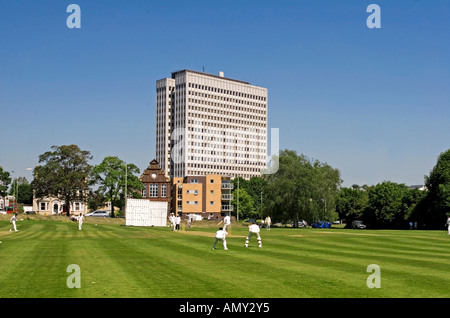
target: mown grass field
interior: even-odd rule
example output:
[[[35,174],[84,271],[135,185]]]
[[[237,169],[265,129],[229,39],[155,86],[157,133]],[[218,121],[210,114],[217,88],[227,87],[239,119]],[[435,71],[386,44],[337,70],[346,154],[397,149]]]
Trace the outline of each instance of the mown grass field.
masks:
[[[308,229],[275,228],[261,231],[263,247],[258,249],[255,237],[248,248],[243,247],[248,229],[239,223],[233,223],[231,233],[227,239],[229,250],[225,252],[220,242],[213,251],[214,234],[218,227],[216,223],[198,222],[188,231],[173,232],[168,228],[125,227],[124,220],[109,220],[87,219],[80,232],[77,223],[62,218],[26,217],[17,223],[18,233],[9,233],[9,220],[4,215],[0,220],[0,298],[47,298],[70,297],[99,298],[333,298],[428,298],[450,298],[450,238],[445,231],[358,230],[338,229]],[[366,282],[371,272],[366,272],[369,264],[377,264],[380,268],[381,288],[368,288]],[[66,271],[69,264],[77,264],[80,268],[81,288],[68,288],[66,282],[71,272]]]

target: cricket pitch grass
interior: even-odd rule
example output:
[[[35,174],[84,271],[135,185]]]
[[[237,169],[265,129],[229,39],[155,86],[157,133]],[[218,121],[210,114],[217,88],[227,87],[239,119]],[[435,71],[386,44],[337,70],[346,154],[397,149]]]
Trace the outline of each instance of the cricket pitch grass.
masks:
[[[261,229],[262,248],[258,248],[256,238],[252,238],[248,248],[243,247],[249,229],[240,223],[233,223],[227,241],[229,251],[224,251],[220,240],[213,251],[214,235],[219,226],[216,222],[194,222],[192,228],[186,231],[184,223],[180,232],[173,232],[167,227],[126,227],[123,219],[109,219],[86,218],[81,232],[76,222],[54,217],[19,217],[17,224],[18,232],[10,233],[9,217],[1,216],[0,226],[0,298],[253,298],[450,298],[450,238],[446,231],[317,229],[307,228],[283,228]],[[370,265],[378,266],[378,271],[372,271]],[[370,282],[378,282],[377,286],[371,286]]]

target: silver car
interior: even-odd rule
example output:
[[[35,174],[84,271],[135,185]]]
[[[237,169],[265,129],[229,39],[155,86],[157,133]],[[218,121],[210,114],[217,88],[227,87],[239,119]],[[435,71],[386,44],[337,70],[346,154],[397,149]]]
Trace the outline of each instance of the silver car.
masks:
[[[94,211],[86,214],[87,217],[110,217],[110,212],[108,211],[103,211],[97,210],[99,211]]]
[[[356,220],[354,220],[351,225],[351,228],[354,229],[364,229],[366,228],[366,224],[365,226],[362,221]]]

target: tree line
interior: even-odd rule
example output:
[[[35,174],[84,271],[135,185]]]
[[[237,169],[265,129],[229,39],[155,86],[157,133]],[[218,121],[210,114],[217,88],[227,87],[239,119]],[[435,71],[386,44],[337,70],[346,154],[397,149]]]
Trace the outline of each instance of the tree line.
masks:
[[[322,163],[317,160],[312,160],[291,150],[282,150],[278,157],[279,167],[276,173],[258,177],[254,177],[247,181],[241,178],[234,178],[234,194],[232,203],[235,211],[245,218],[271,216],[272,221],[284,223],[292,222],[294,226],[298,225],[299,221],[304,220],[310,223],[319,220],[331,220],[337,218],[335,206],[341,180],[339,171],[326,163]]]
[[[248,181],[238,177],[234,181],[234,197],[232,202],[240,216],[246,218],[264,217],[268,215],[276,222],[291,223],[296,226],[301,219],[309,223],[316,221],[329,221],[342,220],[349,224],[354,220],[360,220],[366,223],[370,228],[407,228],[412,224],[415,228],[428,229],[439,229],[443,228],[447,216],[450,216],[450,149],[440,154],[435,166],[425,178],[424,189],[411,188],[403,184],[387,181],[372,186],[362,185],[355,185],[343,188],[339,170],[317,160],[312,160],[303,155],[291,150],[282,150],[279,155],[279,169],[275,174],[271,174],[261,177],[253,177]]]
[[[232,204],[238,217],[245,218],[254,218],[271,216],[273,222],[292,223],[295,227],[302,219],[307,222],[345,220],[347,224],[354,220],[362,220],[371,228],[406,228],[411,222],[419,228],[430,229],[443,228],[446,216],[450,216],[450,149],[440,154],[434,167],[425,178],[424,190],[412,189],[403,184],[387,181],[371,186],[362,186],[342,187],[342,181],[339,170],[326,163],[311,159],[294,151],[285,149],[278,154],[279,167],[277,172],[248,180],[238,177],[233,179],[234,188]],[[39,199],[51,196],[64,200],[68,208],[73,201],[86,201],[92,210],[104,205],[106,201],[111,201],[111,213],[116,206],[123,210],[125,196],[139,198],[143,185],[138,176],[140,171],[136,165],[127,163],[115,156],[105,157],[100,164],[93,166],[88,163],[92,158],[89,151],[82,150],[76,145],[53,146],[51,150],[39,156],[39,164],[34,168],[31,189],[20,188],[18,193],[27,193],[34,192],[34,196]],[[5,196],[11,179],[9,173],[0,167],[0,196]],[[21,187],[28,183],[17,179],[14,186]]]
[[[32,186],[25,177],[19,177],[12,180],[8,171],[4,171],[2,167],[0,167],[0,197],[4,197],[8,195],[13,196],[17,198],[17,202],[24,204],[32,204],[33,198]]]
[[[30,185],[31,191],[37,199],[52,197],[65,201],[66,209],[70,209],[71,203],[77,201],[86,202],[91,210],[101,207],[107,202],[111,202],[111,217],[114,217],[114,206],[123,209],[125,202],[125,192],[129,197],[141,198],[139,191],[143,190],[143,185],[138,176],[140,169],[132,163],[127,163],[115,156],[105,157],[99,165],[90,165],[89,161],[93,158],[89,151],[82,150],[76,145],[63,145],[61,146],[53,146],[50,150],[39,156],[39,164],[33,170],[33,180]],[[0,166],[0,196],[5,196],[8,186],[11,181],[9,172],[5,171]],[[32,203],[18,197],[18,203]],[[21,194],[20,188],[17,193]]]
[[[342,188],[338,196],[336,208],[340,218],[350,220],[359,219],[365,222],[368,226],[376,228],[406,228],[410,226],[421,229],[440,229],[444,227],[446,218],[450,215],[450,149],[439,155],[437,162],[429,174],[425,176],[424,189],[410,188],[403,184],[386,181],[370,187],[354,185],[348,188]]]

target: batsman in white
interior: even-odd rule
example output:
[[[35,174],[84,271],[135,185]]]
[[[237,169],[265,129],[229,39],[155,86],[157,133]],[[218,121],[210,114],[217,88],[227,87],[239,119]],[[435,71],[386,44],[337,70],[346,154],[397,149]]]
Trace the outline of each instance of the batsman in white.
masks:
[[[18,231],[16,227],[17,215],[17,213],[16,213],[11,217],[10,222],[12,225],[11,229],[10,230],[11,233],[13,229],[15,232],[19,232]]]
[[[228,234],[221,226],[217,232],[216,231],[215,240],[212,249],[215,250],[216,242],[217,244],[218,240],[222,240],[223,242],[224,250],[228,250],[226,241],[226,237]]]
[[[226,231],[228,231],[226,230],[230,227],[231,223],[231,220],[229,215],[227,213],[223,220],[224,224],[224,226],[223,230]]]
[[[260,230],[259,226],[255,222],[249,226],[249,234],[247,238],[246,237],[245,247],[248,247],[249,242],[252,236],[255,235],[257,238],[258,243],[258,247],[262,248],[262,243],[261,239],[260,234],[259,235]]]

